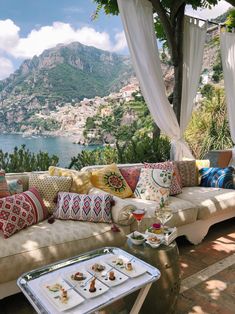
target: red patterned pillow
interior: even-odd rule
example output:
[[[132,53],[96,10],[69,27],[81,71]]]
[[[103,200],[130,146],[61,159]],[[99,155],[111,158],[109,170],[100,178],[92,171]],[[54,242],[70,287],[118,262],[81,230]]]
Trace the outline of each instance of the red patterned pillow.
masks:
[[[58,195],[57,205],[55,210],[53,214],[55,218],[66,220],[70,219],[72,220],[76,220],[94,222],[103,222],[112,223],[112,219],[111,210],[113,203],[113,197],[108,194],[88,194],[90,195],[64,192],[59,192]]]
[[[130,187],[133,192],[134,192],[140,176],[141,167],[137,168],[135,167],[124,167],[119,169],[122,175]]]
[[[145,163],[144,166],[146,168],[158,169],[165,170],[169,170],[173,171],[172,184],[171,182],[170,191],[170,195],[176,195],[182,193],[182,183],[180,174],[178,169],[174,162],[168,161],[160,163]]]
[[[15,233],[22,229],[37,223],[47,218],[48,214],[47,210],[38,192],[35,188],[31,188],[31,189],[25,192],[11,196],[0,199],[0,229],[6,239],[11,236]]]
[[[1,170],[0,171],[0,198],[7,197],[5,196],[10,196],[10,191],[9,193],[7,182],[5,176],[5,171]]]

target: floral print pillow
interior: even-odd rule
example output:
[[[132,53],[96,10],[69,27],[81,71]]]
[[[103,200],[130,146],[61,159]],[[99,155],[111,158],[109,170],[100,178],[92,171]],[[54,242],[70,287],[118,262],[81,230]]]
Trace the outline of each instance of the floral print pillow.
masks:
[[[138,182],[134,193],[136,198],[140,198],[140,199],[156,201],[157,201],[159,204],[161,200],[166,201],[169,196],[170,188],[172,179],[173,171],[168,170],[154,169],[142,168],[140,173],[140,177]]]
[[[92,185],[106,192],[119,197],[122,198],[126,198],[132,196],[133,193],[131,189],[119,170],[116,164],[112,164],[100,169],[92,172],[91,179],[91,181]]]

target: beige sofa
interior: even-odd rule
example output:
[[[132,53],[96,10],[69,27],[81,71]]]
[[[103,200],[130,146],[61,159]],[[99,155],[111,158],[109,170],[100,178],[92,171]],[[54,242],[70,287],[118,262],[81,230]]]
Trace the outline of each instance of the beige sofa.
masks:
[[[116,202],[112,210],[113,218],[121,232],[112,232],[110,224],[103,223],[94,223],[75,221],[64,221],[56,220],[54,224],[50,224],[46,221],[41,222],[19,232],[7,239],[0,237],[0,299],[15,293],[19,291],[16,285],[16,280],[22,273],[61,259],[76,255],[80,253],[104,246],[121,246],[125,241],[127,234],[136,229],[136,222],[129,216],[130,205],[139,208],[146,208],[147,212],[142,223],[143,230],[155,221],[154,213],[156,206],[155,201],[146,201],[138,199],[130,198],[124,200],[114,197]],[[185,235],[191,243],[196,244],[202,241],[207,233],[210,226],[216,223],[235,216],[235,190],[230,190],[196,187],[183,188],[183,193],[174,197],[170,197],[170,205],[173,212],[173,216],[168,225],[177,227],[178,236]],[[9,179],[20,178],[24,183],[24,191],[28,186],[28,173],[20,174],[7,174],[5,178]],[[97,193],[99,190],[92,188],[89,193]],[[90,166],[82,170],[85,171],[90,170]]]

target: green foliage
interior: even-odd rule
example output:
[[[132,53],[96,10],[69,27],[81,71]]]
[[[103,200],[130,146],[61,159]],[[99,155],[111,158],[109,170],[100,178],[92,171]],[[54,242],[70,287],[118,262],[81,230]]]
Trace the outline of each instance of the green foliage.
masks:
[[[187,129],[186,134],[186,139],[190,146],[196,158],[203,158],[208,151],[211,150],[227,149],[233,146],[232,140],[230,135],[229,126],[227,118],[227,111],[225,99],[224,90],[220,88],[214,88],[212,93],[210,86],[209,90],[211,91],[207,95],[207,99],[204,100],[200,108],[193,113],[191,121]]]
[[[103,165],[113,163],[127,163],[150,162],[161,162],[169,159],[170,155],[170,144],[169,140],[163,137],[152,139],[147,136],[139,137],[131,140],[122,152],[118,151],[118,148],[107,146],[103,148],[96,149],[92,151],[83,151],[76,157],[72,158],[69,168],[74,168],[79,170],[83,167],[91,165]]]
[[[225,23],[229,30],[230,31],[232,31],[233,28],[235,28],[235,9],[231,9],[229,12],[229,14]]]
[[[205,84],[201,89],[201,93],[203,97],[210,99],[212,99],[212,97],[214,93],[214,86],[210,84]]]
[[[222,64],[221,55],[219,54],[216,62],[213,67],[213,71],[212,80],[216,83],[218,83],[223,77],[223,71]]]
[[[48,153],[40,151],[38,154],[33,153],[28,150],[24,144],[20,147],[15,147],[13,153],[5,153],[0,149],[0,168],[4,169],[6,172],[10,172],[14,173],[17,172],[21,172],[28,171],[26,172],[37,171],[41,171],[48,170],[49,165],[58,165],[59,158],[55,155],[49,156]]]

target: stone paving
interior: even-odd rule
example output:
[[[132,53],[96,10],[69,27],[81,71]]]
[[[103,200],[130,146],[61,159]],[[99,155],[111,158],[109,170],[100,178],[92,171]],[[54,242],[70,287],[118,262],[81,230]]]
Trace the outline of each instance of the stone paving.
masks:
[[[235,218],[213,226],[206,237],[201,244],[195,246],[189,243],[186,239],[182,238],[177,239],[177,243],[179,248],[182,273],[182,285],[183,287],[189,277],[190,287],[181,292],[175,314],[235,314]],[[21,293],[0,301],[0,314],[34,314],[35,312]]]

